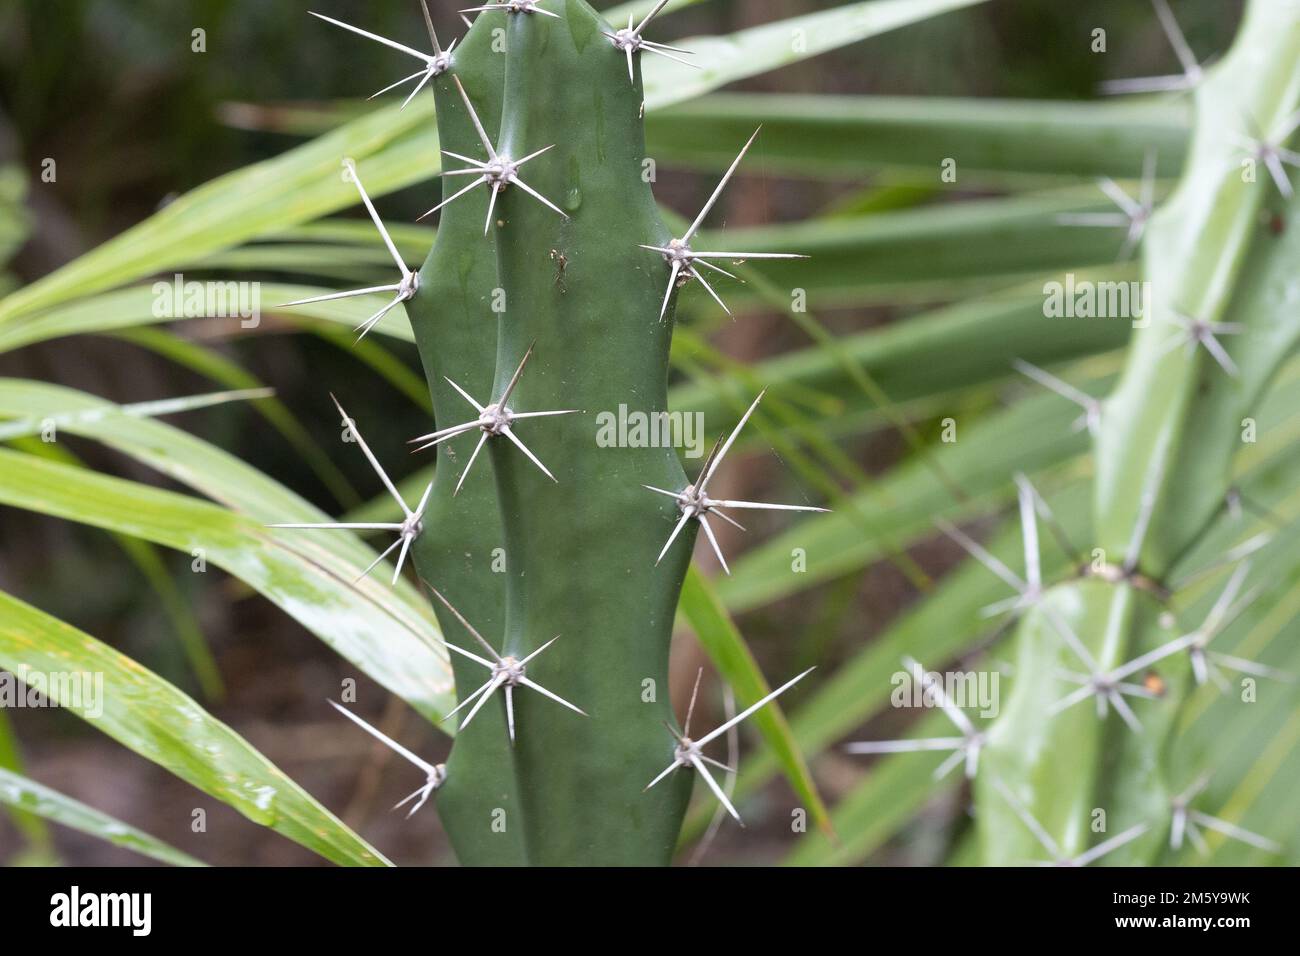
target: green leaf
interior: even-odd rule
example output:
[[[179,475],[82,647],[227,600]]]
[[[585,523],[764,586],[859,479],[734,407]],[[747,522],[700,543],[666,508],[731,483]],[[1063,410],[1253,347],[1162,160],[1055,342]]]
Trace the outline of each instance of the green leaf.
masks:
[[[46,428],[67,429],[74,431],[89,431],[93,425],[107,413],[135,417],[155,417],[235,402],[269,397],[274,391],[268,388],[211,393],[115,406],[51,412],[38,418],[33,417],[0,423],[0,442],[20,437],[41,434]]]
[[[263,383],[237,363],[214,349],[166,330],[150,328],[135,328],[116,331],[111,336],[153,352],[230,389],[244,390],[265,387]],[[269,398],[253,403],[252,408],[275,428],[299,457],[303,459],[339,503],[348,508],[359,503],[360,498],[339,469],[285,404],[276,398]]]
[[[332,132],[274,158],[224,175],[183,195],[150,218],[0,302],[0,328],[11,325],[16,319],[59,303],[124,284],[272,232],[354,205],[358,201],[355,186],[343,179],[341,161],[345,156],[355,160],[368,189],[376,196],[437,174],[436,135],[426,128],[419,136],[413,132],[428,125],[431,108],[403,110],[393,105],[356,120]]]
[[[999,182],[1020,187],[1101,176],[1130,180],[1140,175],[1148,149],[1156,152],[1159,176],[1174,177],[1181,168],[1190,134],[1190,112],[1187,100],[1115,100],[1087,102],[910,97],[726,93],[714,94],[647,115],[648,148],[658,161],[702,169],[727,168],[736,149],[760,124],[763,130],[752,157],[771,175],[861,179],[865,170],[881,167],[914,171],[936,183],[942,158],[956,157],[958,184]]]
[[[922,752],[892,755],[877,762],[865,780],[836,805],[832,819],[840,839],[833,841],[818,832],[805,835],[783,863],[795,866],[845,866],[860,862],[915,817],[925,803],[940,791],[955,788],[961,774],[951,774],[942,781],[936,781],[932,773],[945,757],[946,753]],[[951,726],[942,715],[933,714],[920,721],[912,736],[943,736],[951,733]]]
[[[218,665],[201,629],[194,606],[182,589],[156,548],[148,542],[123,534],[110,534],[112,539],[134,565],[154,592],[162,611],[172,628],[206,701],[218,701],[224,698],[225,690]],[[20,437],[10,440],[16,449],[44,458],[78,467],[85,467],[84,463],[62,443],[42,441],[34,437]]]
[[[28,844],[30,854],[42,858],[48,858],[52,852],[51,831],[42,817],[11,806],[8,812],[10,818]],[[11,722],[5,710],[0,707],[0,768],[16,774],[22,772],[24,768],[20,747]]]
[[[747,265],[782,289],[809,289],[810,307],[817,309],[837,304],[859,307],[868,302],[948,301],[978,292],[992,292],[1046,273],[1112,265],[1123,241],[1122,229],[1070,227],[1059,222],[1065,212],[1104,210],[1107,199],[1091,187],[1044,194],[964,201],[851,218],[814,219],[793,223],[702,233],[699,242],[708,248],[763,253],[798,253],[811,257],[806,260],[752,260]],[[1041,315],[1043,285],[1037,282]]]
[[[37,676],[69,674],[74,684],[46,680],[46,696],[126,746],[243,814],[340,865],[387,865],[386,860],[226,725],[216,720],[186,695],[134,661],[75,628],[0,591],[0,666],[30,685]],[[10,469],[13,453],[5,453],[5,475]]]
[[[876,407],[856,386],[845,366],[846,360],[861,367],[898,406],[918,399],[939,397],[947,415],[959,401],[952,393],[1014,376],[1010,361],[1013,356],[1043,367],[1119,348],[1129,339],[1129,322],[1102,320],[1044,320],[1041,282],[1031,288],[1009,290],[988,299],[978,299],[909,317],[869,331],[837,338],[834,350],[819,346],[785,353],[745,368],[755,382],[817,412],[820,427],[829,430]],[[685,382],[670,389],[670,408],[701,413],[713,431],[728,431],[737,418],[717,389]],[[1115,281],[1119,275],[1107,270],[1078,275],[1090,281]],[[681,332],[675,345],[686,344]],[[733,379],[737,370],[727,369]]]
[[[0,767],[0,801],[24,812],[33,814],[159,861],[178,866],[204,866],[202,862],[137,829],[72,798],[28,778]]]
[[[653,58],[642,64],[646,110],[652,110],[697,97],[727,84],[751,77],[944,13],[976,5],[983,0],[869,0],[752,27],[727,36],[695,37],[671,42],[673,46],[689,51],[690,55],[683,58],[698,66],[689,66],[662,58]]]
[[[77,334],[104,333],[173,321],[170,317],[155,315],[154,308],[156,296],[149,286],[135,286],[49,308],[38,315],[8,325],[0,320],[0,353],[39,342]],[[262,283],[259,291],[266,304],[263,310],[301,327],[310,328],[322,322],[354,328],[372,314],[375,308],[366,297],[317,303],[286,309],[281,307],[284,302],[336,290],[310,286]],[[414,340],[404,311],[398,306],[373,331],[409,342]],[[238,319],[230,319],[233,328],[238,328]]]
[[[270,530],[262,522],[197,499],[7,451],[0,451],[0,503],[141,538],[200,558],[226,570],[275,603],[348,660],[435,722],[453,705],[450,669],[428,609],[395,599],[387,583],[370,577],[354,580],[364,566],[340,559],[334,543],[320,541],[327,533]]]

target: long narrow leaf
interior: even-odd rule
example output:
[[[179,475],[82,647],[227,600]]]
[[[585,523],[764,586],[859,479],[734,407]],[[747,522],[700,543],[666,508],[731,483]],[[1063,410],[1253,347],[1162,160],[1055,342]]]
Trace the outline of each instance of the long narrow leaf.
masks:
[[[0,666],[30,684],[36,675],[68,675],[74,682],[47,681],[48,697],[129,748],[261,824],[341,865],[386,865],[386,860],[226,725],[213,718],[193,700],[134,661],[75,628],[0,591]],[[5,474],[13,456],[6,452]]]
[[[71,828],[161,862],[185,867],[204,866],[202,862],[145,833],[83,803],[26,777],[0,767],[0,801],[14,808]]]

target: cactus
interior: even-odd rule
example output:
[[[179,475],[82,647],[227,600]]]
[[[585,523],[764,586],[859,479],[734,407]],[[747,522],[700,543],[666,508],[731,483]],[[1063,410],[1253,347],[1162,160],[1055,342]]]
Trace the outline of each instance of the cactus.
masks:
[[[1223,669],[1257,677],[1289,679],[1290,675],[1207,648],[1212,640],[1253,598],[1241,592],[1258,539],[1191,570],[1185,564],[1234,500],[1228,477],[1240,434],[1300,330],[1274,319],[1290,251],[1267,226],[1294,196],[1285,165],[1300,165],[1300,157],[1281,145],[1300,125],[1300,80],[1293,68],[1300,50],[1300,24],[1284,14],[1282,0],[1252,0],[1232,53],[1209,75],[1198,67],[1164,0],[1154,0],[1156,11],[1185,68],[1181,76],[1121,82],[1117,91],[1194,90],[1198,125],[1180,188],[1159,210],[1154,207],[1154,154],[1147,154],[1137,200],[1108,179],[1101,184],[1120,212],[1061,217],[1064,225],[1125,227],[1122,259],[1143,242],[1150,295],[1116,390],[1102,402],[1038,367],[1015,358],[1015,369],[1083,410],[1074,428],[1086,428],[1095,440],[1094,547],[1082,552],[1071,540],[1026,475],[1016,474],[1025,571],[1018,574],[958,528],[939,518],[937,526],[1016,592],[984,612],[1015,615],[1013,693],[991,726],[978,727],[946,697],[942,684],[911,657],[903,663],[927,699],[943,710],[960,736],[853,742],[847,752],[865,754],[952,751],[934,772],[940,778],[962,764],[973,785],[983,861],[995,865],[1152,864],[1167,844],[1176,851],[1186,838],[1203,845],[1201,827],[1276,853],[1277,843],[1189,805],[1209,781],[1170,779],[1178,719],[1195,686]],[[1232,563],[1235,567],[1203,620],[1179,620],[1181,585]],[[1045,582],[1039,543],[1040,519],[1076,563],[1063,580]],[[1263,169],[1259,179],[1241,173],[1242,163]]]
[[[360,170],[347,169],[401,271],[399,282],[375,290],[395,296],[356,330],[364,337],[398,303],[407,309],[430,388],[436,428],[412,440],[418,452],[437,447],[436,478],[417,507],[408,509],[350,421],[350,431],[407,515],[397,531],[398,573],[408,551],[435,604],[456,679],[458,735],[445,768],[398,750],[427,774],[426,786],[409,797],[417,809],[432,792],[458,857],[471,865],[668,864],[697,773],[737,821],[740,817],[708,769],[724,767],[701,749],[802,678],[802,673],[699,740],[672,729],[674,717],[665,689],[674,615],[698,526],[727,567],[709,520],[735,508],[823,509],[708,498],[705,487],[759,401],[709,457],[693,485],[671,447],[598,448],[588,413],[628,404],[651,415],[664,412],[676,290],[696,281],[726,310],[702,270],[731,276],[720,262],[749,254],[693,250],[689,244],[753,141],[747,143],[683,237],[670,237],[645,176],[640,55],[673,55],[642,34],[662,5],[617,31],[581,0],[543,6],[518,0],[484,7],[461,43],[444,51],[428,22],[433,54],[424,54],[330,18],[321,18],[420,57],[426,66],[403,81],[434,89],[443,156],[461,167],[445,169],[437,240],[418,273],[404,265],[364,190]],[[347,716],[392,747],[393,742],[349,712]]]
[[[1039,580],[1036,525],[1044,504],[1022,478],[1021,507],[1027,567],[1024,581],[1009,572],[1023,616],[1015,640],[1016,685],[1003,712],[990,728],[976,788],[979,826],[985,861],[1002,864],[1049,858],[1058,863],[1152,863],[1167,843],[1178,848],[1191,820],[1262,846],[1270,842],[1187,806],[1203,782],[1170,779],[1170,756],[1180,712],[1194,685],[1207,679],[1211,639],[1251,598],[1240,594],[1249,563],[1239,552],[1227,558],[1239,562],[1205,619],[1180,621],[1175,611],[1186,557],[1228,507],[1230,468],[1243,419],[1250,416],[1282,358],[1295,346],[1296,325],[1273,322],[1269,287],[1286,268],[1262,212],[1292,199],[1283,164],[1295,155],[1274,145],[1293,131],[1300,106],[1300,83],[1293,68],[1300,51],[1300,28],[1286,2],[1252,0],[1233,49],[1211,73],[1201,74],[1162,3],[1156,7],[1185,64],[1177,85],[1194,89],[1198,124],[1181,186],[1146,222],[1143,202],[1145,271],[1154,293],[1115,391],[1098,406],[1082,400],[1095,441],[1094,548],[1081,557],[1081,573],[1051,585]],[[1233,658],[1220,658],[1218,665],[1268,677],[1269,669]],[[1257,182],[1240,175],[1243,159],[1262,167]]]

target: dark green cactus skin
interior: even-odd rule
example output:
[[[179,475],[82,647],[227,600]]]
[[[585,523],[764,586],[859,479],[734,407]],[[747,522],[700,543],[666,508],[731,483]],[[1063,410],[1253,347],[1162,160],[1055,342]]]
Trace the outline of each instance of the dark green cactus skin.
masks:
[[[483,235],[487,193],[475,191],[443,209],[435,242],[420,272],[420,288],[406,307],[429,385],[438,427],[472,419],[474,411],[445,381],[447,376],[475,395],[485,396],[491,390],[497,339],[497,317],[491,307],[491,290],[497,285],[494,237]],[[505,578],[492,570],[494,550],[506,547],[488,460],[476,462],[474,475],[454,498],[453,491],[478,432],[438,445],[434,488],[424,518],[424,531],[413,544],[413,561],[420,576],[442,592],[488,640],[497,640],[504,630]],[[436,796],[437,807],[458,858],[465,865],[522,865],[525,861],[521,830],[508,824],[519,808],[512,755],[501,710],[486,707],[456,740],[447,763],[447,780]],[[482,16],[454,52],[453,71],[467,87],[481,93],[475,104],[485,122],[497,122],[505,58],[490,51],[492,28],[506,26],[503,13]],[[434,80],[441,147],[472,156],[481,148],[449,72]],[[481,666],[452,653],[451,661],[460,698],[481,685],[487,676]],[[481,648],[440,602],[433,602],[445,639],[481,655]],[[496,810],[504,811],[506,830],[492,828]],[[443,178],[445,196],[461,185],[453,178]]]
[[[586,719],[530,692],[516,694],[519,728],[516,754],[528,854],[532,864],[646,865],[670,862],[694,774],[680,772],[648,792],[642,790],[673,758],[667,664],[675,608],[695,537],[689,527],[658,567],[654,559],[680,513],[670,499],[646,491],[641,484],[683,488],[687,479],[672,448],[598,448],[594,415],[622,404],[650,412],[665,410],[671,321],[658,318],[668,266],[637,243],[663,244],[669,237],[641,171],[644,155],[640,83],[628,83],[624,58],[600,32],[608,26],[581,0],[569,0],[560,19],[513,15],[510,22],[500,150],[517,157],[554,143],[556,147],[521,170],[526,182],[569,213],[568,220],[512,187],[498,203],[497,252],[508,306],[501,319],[496,391],[498,396],[531,343],[536,349],[510,403],[516,411],[578,408],[584,413],[521,423],[519,434],[556,476],[554,484],[507,442],[491,442],[508,547],[507,649],[519,655],[562,635],[528,670],[540,683],[588,712]]]
[[[598,448],[594,414],[623,404],[647,412],[664,411],[673,314],[658,318],[668,268],[659,255],[637,247],[669,240],[643,172],[642,85],[627,82],[626,60],[600,32],[609,28],[587,4],[569,0],[559,20],[538,15],[482,14],[454,54],[452,66],[500,154],[518,157],[554,143],[556,148],[519,169],[523,180],[568,212],[567,220],[513,186],[498,197],[491,237],[482,236],[489,192],[481,187],[446,207],[415,298],[408,305],[440,427],[470,419],[474,412],[442,379],[448,375],[482,402],[498,399],[530,344],[535,352],[508,404],[514,411],[580,409],[582,414],[519,421],[515,432],[557,477],[553,483],[505,439],[492,439],[458,496],[451,495],[478,432],[440,445],[435,487],[414,554],[416,569],[504,653],[522,657],[559,634],[559,640],[528,666],[529,677],[588,712],[585,718],[523,687],[514,693],[518,739],[510,746],[499,692],[455,740],[437,806],[458,857],[463,864],[646,865],[670,863],[693,780],[691,772],[677,773],[646,793],[642,790],[673,758],[667,664],[675,609],[695,538],[692,523],[657,567],[654,559],[680,514],[672,500],[643,489],[642,483],[681,489],[688,481],[672,448]],[[435,80],[441,146],[472,157],[484,153],[450,74]],[[452,656],[460,699],[489,677],[480,666]],[[476,651],[462,625],[435,604],[446,639]],[[492,570],[493,548],[505,547],[505,573]],[[491,305],[503,292],[505,311],[495,316]],[[445,178],[445,196],[465,182]]]

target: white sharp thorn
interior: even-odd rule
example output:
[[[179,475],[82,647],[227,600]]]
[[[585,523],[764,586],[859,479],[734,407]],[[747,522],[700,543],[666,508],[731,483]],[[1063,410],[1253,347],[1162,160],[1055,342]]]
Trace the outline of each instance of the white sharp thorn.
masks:
[[[580,413],[580,409],[569,409],[516,413],[506,403],[517,384],[532,351],[530,345],[504,392],[502,398],[487,406],[480,405],[465,389],[449,378],[444,378],[479,414],[475,420],[454,425],[410,440],[410,444],[427,442],[414,450],[419,451],[477,429],[483,432],[456,485],[453,496],[458,493],[488,438],[504,436],[513,444],[552,481],[559,481],[515,434],[511,425],[516,419],[547,417]]]
[[[684,243],[688,242],[698,229],[707,215],[714,205],[758,135],[761,130],[761,125],[751,136],[722,177],[714,191],[706,202],[698,215],[681,239]]]
[[[1182,73],[1177,75],[1108,81],[1102,84],[1101,91],[1107,94],[1145,93],[1168,91],[1187,91],[1199,85],[1205,73],[1187,42],[1166,0],[1152,0],[1157,18],[1183,69]]]
[[[510,441],[547,477],[558,484],[558,480],[531,450],[518,437],[508,425],[501,429],[501,433]]]
[[[444,714],[443,721],[449,719],[471,703],[481,695],[487,692],[494,682],[495,677],[490,677],[487,681],[474,691],[467,696],[454,708],[445,715]],[[454,646],[449,644],[449,647]]]
[[[714,505],[710,513],[726,522],[741,531],[746,533],[747,529],[743,525],[717,508],[720,503],[714,501]]]
[[[423,77],[399,107],[399,111],[404,110],[415,97],[434,76],[435,74],[431,72],[426,72]]]
[[[1006,565],[954,525],[944,519],[935,519],[935,525],[946,535],[953,540],[987,569],[993,573],[1016,591],[1018,595],[1023,595],[1027,590],[1027,584],[1011,571]]]
[[[643,486],[654,492],[674,497],[682,514],[657,559],[656,564],[660,562],[688,520],[693,517],[699,521],[724,571],[729,574],[729,569],[721,548],[707,519],[711,513],[744,531],[744,527],[718,509],[726,507],[742,509],[812,512],[826,512],[830,510],[817,507],[774,504],[736,500],[709,498],[705,492],[707,485],[766,393],[765,388],[747,409],[725,441],[714,447],[706,459],[697,482],[675,493],[647,485]]]
[[[801,254],[742,252],[726,252],[714,251],[698,252],[692,251],[691,256],[696,259],[730,259],[734,260],[757,259],[809,259],[809,256]]]
[[[961,736],[950,738],[921,738],[879,741],[852,742],[845,745],[844,750],[849,753],[862,754],[901,753],[940,750],[951,750],[960,748],[967,742]]]
[[[697,258],[692,264],[692,270],[696,267],[701,266],[739,282],[744,282],[733,273],[701,258]]]
[[[554,693],[537,684],[527,677],[520,677],[518,683],[531,689],[582,716],[589,716],[585,711]]]
[[[1129,728],[1135,733],[1140,735],[1143,730],[1141,723],[1117,688],[1113,688],[1106,693],[1106,698]]]
[[[1194,318],[1175,311],[1169,322],[1182,328],[1182,334],[1173,337],[1164,342],[1158,354],[1162,356],[1171,353],[1181,345],[1186,346],[1189,354],[1193,353],[1198,345],[1203,346],[1224,372],[1233,377],[1239,376],[1239,370],[1216,336],[1240,334],[1246,331],[1246,327],[1240,323],[1213,322]]]
[[[393,283],[385,285],[325,294],[299,299],[284,303],[279,307],[290,307],[359,296],[384,292],[391,292],[400,290],[400,284]]]
[[[703,666],[697,670],[697,676],[694,683],[687,711],[683,725],[682,736],[689,737],[691,723],[703,674]]]
[[[427,71],[423,70],[419,70],[383,88],[371,95],[368,99],[374,99],[418,77],[427,76]]]
[[[397,42],[328,16],[310,11],[307,11],[313,16],[371,40],[382,44],[425,62],[427,66],[432,66],[436,58]]]
[[[1224,691],[1223,682],[1209,666],[1207,658],[1232,670],[1287,682],[1293,680],[1293,675],[1246,659],[1209,650],[1209,643],[1227,628],[1258,596],[1260,590],[1254,589],[1234,603],[1250,567],[1249,561],[1242,560],[1233,573],[1199,627],[1166,647],[1177,643],[1180,647],[1188,647],[1194,677],[1198,685],[1205,684],[1212,676]]]
[[[1187,818],[1186,810],[1175,807],[1172,814],[1171,824],[1170,843],[1171,848],[1175,850],[1181,849]]]
[[[435,53],[442,53],[441,47],[432,21],[431,14],[427,0],[421,0],[421,10],[432,45]]]
[[[681,263],[677,261],[672,261],[670,268],[670,275],[667,287],[661,308],[660,320],[662,321],[666,314],[666,310],[673,291],[677,283],[682,268]]]
[[[586,712],[526,676],[526,666],[553,644],[559,636],[548,641],[521,659],[510,655],[502,656],[491,645],[439,591],[427,582],[423,582],[428,590],[443,604],[481,645],[486,648],[494,659],[490,661],[476,656],[449,642],[446,646],[490,670],[489,680],[460,702],[444,719],[451,717],[471,702],[476,701],[459,726],[464,730],[497,689],[504,688],[506,699],[508,733],[512,744],[515,738],[515,726],[513,690],[518,687],[525,687],[585,717]]]
[[[393,807],[398,809],[418,796],[422,797],[407,814],[408,819],[426,803],[432,793],[442,785],[446,778],[446,767],[442,764],[431,764],[401,745],[337,702],[329,700],[330,704],[342,714],[393,751],[406,759],[426,774],[426,783]]]
[[[498,11],[510,14],[529,14],[536,13],[555,18],[562,19],[558,14],[542,9],[538,4],[543,0],[502,0],[500,2],[463,9],[457,12],[463,14],[473,12],[493,12]]]
[[[464,187],[446,199],[436,205],[418,217],[416,221],[420,221],[436,212],[458,198],[481,184],[488,182],[487,176],[480,176],[468,185]],[[447,175],[454,175],[459,171],[450,171]]]
[[[644,788],[642,792],[646,792],[683,765],[675,760],[667,768],[658,775]]]
[[[964,748],[959,748],[949,755],[945,760],[941,762],[932,774],[932,779],[936,780],[940,780],[947,776],[954,768],[967,761],[968,757],[968,751]]]
[[[1084,421],[1089,432],[1095,437],[1100,426],[1102,405],[1099,400],[1039,367],[1016,357],[1012,363],[1017,370],[1039,384],[1072,402],[1084,411]]]
[[[711,460],[707,463],[698,483],[698,488],[701,493],[706,489],[707,485],[734,443],[740,432],[756,410],[767,390],[763,389],[743,414],[717,453],[711,456]]]
[[[697,516],[699,521],[714,552],[722,568],[727,575],[730,575],[730,571],[712,528],[708,521],[704,512],[700,512]]]
[[[343,165],[348,179],[354,184],[369,215],[399,271],[401,277],[398,283],[387,285],[314,296],[285,303],[283,307],[288,307],[382,292],[397,292],[396,296],[390,303],[367,319],[357,328],[362,338],[390,311],[398,305],[413,298],[420,286],[419,274],[407,268],[371,200],[352,161],[344,160]]]
[[[1146,832],[1149,828],[1149,824],[1141,823],[1129,828],[1117,835],[1080,854],[1069,861],[1069,865],[1080,867],[1085,866],[1093,862],[1136,839]]]
[[[409,518],[414,514],[407,506],[395,486],[366,442],[356,425],[355,420],[348,416],[336,397],[331,393],[330,397],[336,408],[342,421],[346,424],[348,433],[354,438],[370,465],[392,497],[398,504],[405,517]]]
[[[684,509],[681,517],[678,521],[658,556],[655,563],[657,566],[661,561],[685,525],[694,514],[693,509]]]
[[[1189,810],[1188,814],[1191,820],[1206,828],[1215,830],[1225,835],[1270,853],[1279,853],[1282,845],[1272,840],[1216,817],[1194,810]]]
[[[728,316],[732,316],[731,311],[717,293],[698,271],[692,267],[688,267],[687,274],[692,278],[694,278],[719,305]]]
[[[690,54],[690,51],[651,42],[644,39],[642,33],[645,28],[663,8],[668,0],[659,0],[658,4],[646,15],[638,25],[634,26],[634,16],[630,14],[627,27],[614,32],[602,31],[615,47],[626,54],[629,81],[634,84],[635,80],[633,54],[645,51],[668,57],[689,66],[695,66],[687,61],[671,56],[662,50],[669,50]]]
[[[457,496],[477,458],[489,437],[489,432],[483,431],[457,483],[453,492],[453,497]]]
[[[1000,777],[993,775],[991,779],[992,784],[1026,827],[1035,837],[1056,863],[1063,861],[1066,857],[1059,845],[1019,799],[1015,795]]]
[[[1054,839],[999,777],[993,776],[991,781],[1004,799],[1052,858],[1050,865],[1073,867],[1086,866],[1142,835],[1150,828],[1146,823],[1138,824],[1103,842],[1073,857],[1067,857]]]
[[[426,54],[412,48],[330,17],[312,12],[311,15],[361,36],[407,54],[420,60],[425,64],[424,69],[416,72],[382,89],[369,98],[373,99],[419,77],[423,77],[415,88],[407,97],[399,109],[404,110],[424,86],[434,78],[448,71],[451,65],[451,51],[455,43],[445,51],[441,49],[434,31],[426,3],[422,3],[426,23],[434,49],[434,55]]]
[[[1145,479],[1133,528],[1127,547],[1122,569],[1125,575],[1130,575],[1138,568],[1141,558],[1141,554],[1154,512],[1158,495],[1162,485],[1167,464],[1166,456],[1169,442],[1169,433],[1165,433],[1157,441]]]
[[[1189,819],[1186,824],[1187,837],[1193,844],[1199,854],[1203,856],[1209,856],[1211,850],[1198,829]]]
[[[421,579],[422,583],[435,597],[457,620],[476,641],[486,650],[493,661],[484,660],[465,651],[457,646],[447,642],[448,647],[454,649],[485,667],[492,668],[494,661],[501,662],[501,656],[478,630],[471,625],[468,621],[450,602],[440,591]]]
[[[357,532],[375,530],[394,531],[399,537],[360,573],[356,580],[361,580],[397,547],[401,548],[393,577],[394,586],[399,577],[411,544],[423,532],[423,516],[433,484],[427,487],[415,510],[409,508],[373,452],[365,441],[355,423],[346,413],[336,397],[331,394],[331,398],[349,434],[353,437],[384,486],[399,506],[404,517],[401,523],[358,522],[302,523],[288,523],[272,524],[267,527],[306,530],[349,530]]]
[[[733,817],[743,826],[741,818],[728,798],[707,769],[706,761],[729,772],[734,772],[731,768],[705,756],[702,751],[705,746],[737,725],[800,681],[815,668],[809,668],[696,741],[668,728],[676,742],[673,761],[644,788],[649,790],[679,767],[692,767],[702,776],[714,795]]]
[[[1017,486],[1026,573],[1026,590],[1032,594],[1040,593],[1042,585],[1041,562],[1037,525],[1036,511],[1034,506],[1035,492],[1024,473],[1015,473],[1014,480]]]
[[[1295,681],[1295,675],[1289,672],[1257,663],[1246,659],[1213,651],[1207,651],[1206,655],[1220,666],[1239,672],[1272,679],[1289,683]]]
[[[1098,178],[1098,186],[1119,209],[1119,213],[1084,213],[1062,214],[1056,220],[1063,225],[1093,227],[1127,227],[1126,235],[1117,258],[1122,261],[1129,259],[1141,240],[1154,211],[1154,196],[1156,167],[1154,150],[1148,150],[1144,159],[1138,199],[1131,198],[1125,190],[1109,177]]]
[[[490,188],[490,197],[484,229],[485,235],[490,230],[498,193],[513,184],[565,218],[569,215],[521,180],[517,171],[523,164],[553,148],[553,144],[526,155],[523,159],[515,160],[499,154],[483,126],[459,77],[452,75],[488,159],[486,163],[446,151],[445,153],[470,164],[472,168],[464,170],[446,170],[443,175],[477,175],[473,181],[420,216],[421,220],[449,204],[477,186],[485,184]],[[475,10],[506,9],[504,4],[488,7],[474,8]],[[535,12],[551,14],[539,9],[515,12]],[[526,0],[511,0],[516,3]]]
[[[643,42],[642,47],[643,51],[666,58],[683,65],[697,69],[704,69],[701,65],[687,61],[676,55],[660,48],[656,45]],[[690,54],[694,51],[681,51]]]
[[[975,727],[961,710],[949,700],[940,682],[927,673],[918,661],[910,657],[905,657],[902,662],[911,671],[913,679],[921,685],[923,691],[928,691],[949,719],[962,733],[968,739],[977,736]]]
[[[471,723],[473,719],[497,689],[505,683],[507,678],[504,672],[496,673],[488,683],[486,690],[481,693],[473,706],[459,725],[458,730],[462,731]]]
[[[696,252],[690,248],[690,242],[761,130],[761,125],[750,137],[722,178],[694,221],[681,238],[674,238],[665,246],[643,245],[639,247],[658,251],[670,266],[670,277],[660,315],[661,321],[666,314],[667,305],[679,277],[698,281],[727,314],[731,315],[730,310],[712,287],[694,267],[697,262],[703,264],[705,259],[710,258],[741,260],[746,258],[769,259],[785,259],[808,258],[802,255],[778,253],[706,252]],[[658,50],[650,50],[665,56],[670,55]],[[721,273],[731,275],[724,270],[718,269]]]
[[[733,805],[711,774],[702,760],[699,756],[691,756],[690,761],[691,765],[704,780],[711,791],[732,817],[743,827],[743,821]]]
[[[810,667],[765,696],[703,737],[696,741],[697,746],[702,748],[712,741],[726,732],[729,728],[742,722],[757,711],[795,685],[813,671],[816,667]]]

